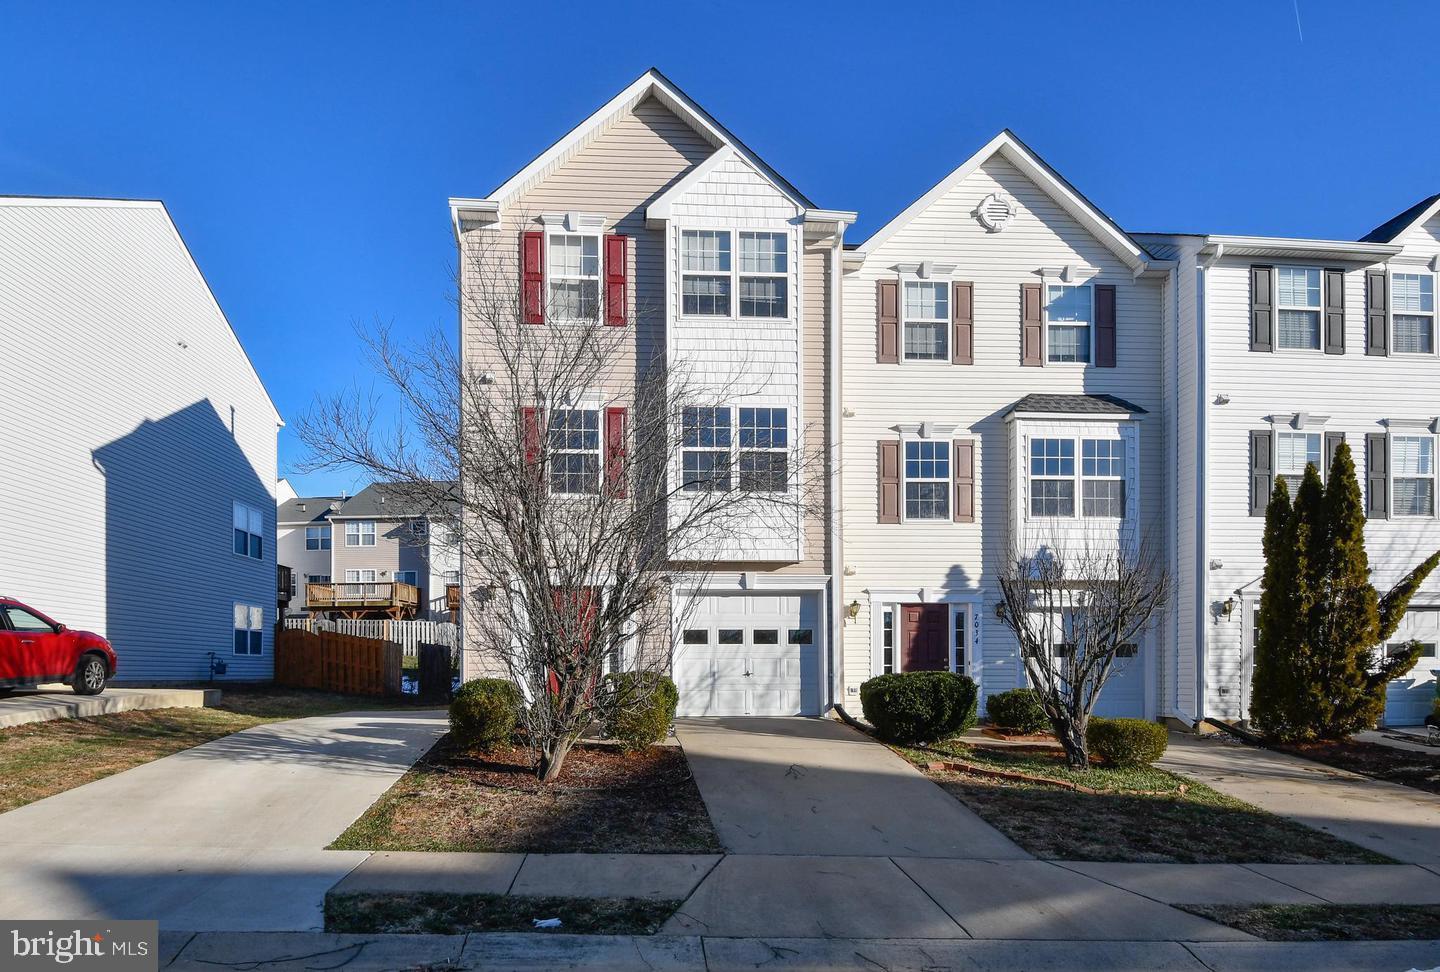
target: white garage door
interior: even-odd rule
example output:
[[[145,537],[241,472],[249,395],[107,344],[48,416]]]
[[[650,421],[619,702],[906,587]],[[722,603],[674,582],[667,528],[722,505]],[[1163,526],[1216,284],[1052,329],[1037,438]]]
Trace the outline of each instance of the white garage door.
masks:
[[[1396,726],[1420,725],[1432,709],[1436,688],[1433,670],[1440,668],[1440,625],[1440,609],[1411,609],[1402,622],[1389,643],[1400,645],[1416,640],[1422,643],[1422,652],[1414,668],[1407,674],[1390,682],[1387,688],[1384,724]]]
[[[679,716],[779,716],[820,714],[819,642],[819,594],[767,595],[712,595],[701,598],[682,621],[673,652],[675,679],[679,692]]]
[[[1145,689],[1146,653],[1131,648],[1131,653],[1118,656],[1093,712],[1094,715],[1109,718],[1145,718]]]

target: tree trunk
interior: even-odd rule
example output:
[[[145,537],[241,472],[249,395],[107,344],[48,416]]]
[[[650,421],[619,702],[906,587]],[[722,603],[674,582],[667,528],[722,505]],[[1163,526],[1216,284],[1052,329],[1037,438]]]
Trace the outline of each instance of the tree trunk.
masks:
[[[1072,770],[1085,771],[1089,769],[1088,749],[1084,725],[1068,719],[1064,732],[1057,734],[1067,757],[1067,764]]]
[[[574,739],[567,737],[558,737],[545,745],[541,750],[537,774],[542,783],[554,782],[560,775],[565,761],[574,744]]]

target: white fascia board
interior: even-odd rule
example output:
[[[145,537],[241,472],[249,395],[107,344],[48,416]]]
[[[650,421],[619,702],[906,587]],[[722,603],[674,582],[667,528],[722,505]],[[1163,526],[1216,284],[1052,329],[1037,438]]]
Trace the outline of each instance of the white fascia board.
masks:
[[[1005,421],[1040,421],[1098,423],[1111,423],[1143,420],[1147,413],[1116,412],[1112,413],[1071,413],[1028,411],[1012,411],[1005,416]]]
[[[858,217],[858,212],[815,209],[805,209],[802,214],[803,220],[807,223],[836,224],[843,226],[853,225]]]
[[[499,225],[499,203],[493,200],[458,197],[450,197],[448,201],[453,232],[457,242],[461,235],[461,219],[472,219]]]
[[[52,207],[75,208],[123,208],[164,209],[164,203],[160,200],[82,197],[54,197],[6,195],[0,197],[0,206],[11,207]]]
[[[1375,263],[1383,262],[1403,249],[1401,245],[1297,238],[1278,238],[1224,235],[1210,235],[1205,237],[1199,254],[1203,257],[1221,253],[1232,256],[1274,256],[1280,258],[1301,255]]]

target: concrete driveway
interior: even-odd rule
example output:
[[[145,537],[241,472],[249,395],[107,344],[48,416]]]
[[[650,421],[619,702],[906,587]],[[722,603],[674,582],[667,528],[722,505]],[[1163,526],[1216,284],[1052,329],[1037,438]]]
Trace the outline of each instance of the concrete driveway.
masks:
[[[1029,855],[883,745],[836,721],[810,718],[717,718],[678,720],[676,730],[722,844],[733,854],[941,857],[983,859],[1027,859]]]
[[[447,728],[443,711],[352,713],[269,724],[237,733],[0,815],[0,859],[4,859],[5,879],[0,885],[0,914],[11,919],[117,918],[158,919],[165,930],[300,930],[321,928],[323,894],[369,854],[323,850],[420,757]]]

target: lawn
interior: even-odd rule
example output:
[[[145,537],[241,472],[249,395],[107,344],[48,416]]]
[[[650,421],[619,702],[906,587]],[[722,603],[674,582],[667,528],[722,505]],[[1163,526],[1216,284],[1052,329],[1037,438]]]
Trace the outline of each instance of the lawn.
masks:
[[[221,703],[215,708],[179,708],[122,712],[80,719],[64,719],[0,729],[0,813],[63,791],[253,726],[275,721],[359,709],[397,707],[397,701],[294,689],[250,686],[224,689]]]
[[[1275,744],[1272,748],[1341,769],[1365,775],[1380,780],[1404,785],[1434,793],[1440,793],[1440,751],[1434,754],[1397,748],[1358,740],[1351,739],[1342,741]]]
[[[951,760],[982,768],[1018,773],[1054,781],[1079,783],[1100,793],[1081,792],[1045,783],[1004,780],[973,773],[925,770],[933,780],[1022,847],[1042,859],[1106,861],[1202,863],[1394,863],[1386,857],[1221,794],[1200,783],[1154,767],[1121,770],[1097,766],[1081,774],[1068,768],[1058,750],[1038,747],[988,748],[955,741],[924,747],[896,750],[923,769],[928,762]]]
[[[473,932],[553,931],[557,933],[650,935],[656,933],[678,906],[680,901],[627,898],[590,898],[507,896],[490,894],[357,894],[328,894],[325,903],[325,930],[334,933],[376,934],[387,933],[410,933],[453,934]],[[532,919],[560,918],[559,927],[536,928]]]
[[[1314,904],[1310,905],[1226,906],[1214,905],[1179,905],[1181,909],[1270,941],[1431,940],[1440,938],[1440,905],[1352,905]]]
[[[708,853],[722,850],[680,747],[656,746],[630,754],[608,744],[581,744],[572,751],[557,782],[543,786],[532,773],[530,753],[523,746],[507,745],[470,753],[453,745],[447,735],[331,845],[335,849],[422,851],[676,853]]]

